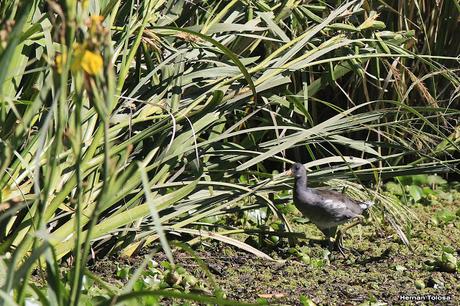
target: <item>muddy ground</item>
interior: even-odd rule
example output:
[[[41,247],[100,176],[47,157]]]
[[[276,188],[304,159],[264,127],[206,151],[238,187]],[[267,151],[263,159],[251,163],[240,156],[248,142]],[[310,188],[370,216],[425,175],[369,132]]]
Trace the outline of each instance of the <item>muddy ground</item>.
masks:
[[[419,303],[425,305],[460,305],[460,273],[441,271],[450,270],[441,264],[442,249],[450,251],[454,257],[460,258],[460,198],[457,193],[453,200],[424,204],[416,204],[410,207],[420,221],[414,221],[410,236],[411,250],[402,243],[390,224],[377,225],[371,220],[350,230],[345,239],[345,245],[350,248],[345,259],[338,251],[328,254],[326,247],[316,241],[303,240],[295,253],[286,242],[262,249],[273,257],[274,261],[259,258],[230,246],[212,242],[200,246],[195,249],[198,257],[202,259],[227,298],[243,302],[256,302],[265,301],[271,304],[284,305],[309,305],[308,300],[320,305],[386,305],[378,302],[390,305],[412,305],[416,303],[403,300],[401,296],[434,298],[439,300]],[[120,285],[124,282],[116,276],[117,266],[124,265],[135,267],[144,259],[143,255],[128,259],[109,259],[96,262],[92,269],[104,279],[116,285]],[[183,251],[174,250],[174,260],[199,279],[203,288],[209,288],[209,293],[213,290],[209,279],[194,258]],[[322,236],[313,225],[293,222],[296,231],[304,231],[310,235]],[[159,262],[164,261],[165,257],[161,254],[155,254],[154,259]]]

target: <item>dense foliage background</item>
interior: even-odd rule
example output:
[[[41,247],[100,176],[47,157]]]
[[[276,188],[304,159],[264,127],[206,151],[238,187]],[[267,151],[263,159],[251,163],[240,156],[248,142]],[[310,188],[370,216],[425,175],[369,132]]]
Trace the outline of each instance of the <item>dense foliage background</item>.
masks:
[[[0,247],[9,272],[1,284],[3,296],[15,289],[15,301],[24,302],[28,277],[37,265],[47,266],[48,273],[58,274],[57,261],[69,257],[75,272],[71,284],[70,302],[78,304],[78,289],[91,248],[92,257],[120,253],[129,255],[163,237],[163,231],[181,233],[192,242],[211,237],[266,257],[262,252],[228,235],[278,221],[280,231],[290,231],[281,203],[289,202],[290,180],[280,175],[294,160],[306,163],[313,184],[324,182],[333,186],[345,186],[354,197],[377,200],[377,211],[391,213],[399,233],[407,218],[401,205],[379,193],[383,180],[400,175],[458,172],[460,78],[458,72],[460,45],[458,34],[460,5],[454,0],[424,1],[242,1],[136,1],[114,0],[92,1],[29,1],[5,0],[0,3],[0,117]],[[233,216],[242,217],[245,221],[230,222]]]

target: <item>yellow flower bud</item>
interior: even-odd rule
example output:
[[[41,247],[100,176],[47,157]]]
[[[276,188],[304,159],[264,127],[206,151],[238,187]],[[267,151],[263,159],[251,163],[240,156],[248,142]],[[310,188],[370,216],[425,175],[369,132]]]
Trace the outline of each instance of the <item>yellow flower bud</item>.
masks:
[[[100,54],[85,50],[85,51],[81,60],[81,68],[86,72],[91,75],[95,75],[101,72],[102,70],[103,64],[103,60]]]

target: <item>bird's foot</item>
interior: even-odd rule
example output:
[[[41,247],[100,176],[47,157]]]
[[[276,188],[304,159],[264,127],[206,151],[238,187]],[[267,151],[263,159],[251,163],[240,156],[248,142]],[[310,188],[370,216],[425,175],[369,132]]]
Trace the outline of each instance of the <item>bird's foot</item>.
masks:
[[[344,246],[342,237],[338,235],[337,235],[335,239],[331,237],[325,242],[327,242],[327,246],[329,250],[329,251],[333,252],[334,251],[339,251],[342,255],[342,256],[346,257],[345,252],[350,250]]]
[[[334,245],[334,249],[339,251],[342,255],[342,256],[346,258],[345,251],[349,251],[349,249],[344,246],[343,240],[343,236],[341,232],[342,231],[338,231],[335,240]]]
[[[334,249],[334,250],[339,251],[342,256],[346,259],[348,258],[348,255],[345,253],[351,253],[355,256],[359,256],[361,255],[357,250],[352,248],[348,248],[344,246],[343,237],[342,233],[339,232],[337,235],[333,245]]]

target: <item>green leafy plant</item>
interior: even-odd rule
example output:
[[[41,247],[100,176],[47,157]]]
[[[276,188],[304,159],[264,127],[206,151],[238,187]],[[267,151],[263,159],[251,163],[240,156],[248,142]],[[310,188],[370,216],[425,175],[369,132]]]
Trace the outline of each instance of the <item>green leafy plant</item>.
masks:
[[[414,203],[421,202],[427,203],[438,198],[444,198],[448,195],[443,191],[443,187],[447,185],[447,181],[437,175],[414,175],[412,176],[405,176],[397,177],[396,181],[390,181],[385,184],[386,190],[393,195],[397,196],[401,201]]]
[[[147,265],[146,269],[142,270],[136,281],[134,282],[133,291],[140,292],[138,291],[165,289],[176,289],[182,292],[188,293],[191,292],[202,292],[208,294],[212,292],[206,288],[205,284],[200,281],[181,266],[171,265],[169,262],[165,261],[159,264],[151,259]],[[134,275],[135,271],[130,265],[117,266],[116,276],[124,281],[131,279]],[[160,270],[160,264],[162,268]]]
[[[440,256],[432,260],[428,260],[425,264],[428,270],[432,271],[433,270],[438,270],[440,271],[454,273],[460,269],[460,265],[455,254],[455,249],[448,247],[444,247]]]
[[[432,222],[436,225],[445,225],[450,223],[457,219],[458,217],[455,213],[449,210],[445,209],[436,213],[432,218]]]
[[[378,208],[406,222],[401,207],[363,185],[379,184],[381,180],[395,176],[454,171],[459,161],[455,155],[459,148],[457,90],[460,81],[457,73],[459,44],[456,38],[459,7],[455,1],[419,2],[338,2],[334,8],[321,1],[229,1],[77,1],[9,0],[0,2],[0,192],[1,216],[0,250],[5,256],[7,276],[2,285],[0,305],[17,302],[22,305],[31,287],[42,301],[49,299],[58,304],[79,305],[90,251],[96,258],[118,253],[129,256],[159,241],[163,246],[168,232],[184,234],[191,245],[210,238],[230,244],[267,259],[269,255],[231,236],[243,232],[254,235],[254,228],[229,228],[220,222],[222,215],[261,209],[266,213],[261,224],[293,231],[276,201],[285,199],[289,181],[281,175],[294,159],[308,160],[311,183],[345,184],[359,198],[378,198]],[[140,291],[119,294],[119,302],[146,296],[182,298],[205,303],[226,302],[217,297],[203,297],[174,292]],[[51,281],[47,295],[39,293],[29,281],[34,270],[45,270]],[[72,257],[72,272],[68,287],[58,280],[60,262]],[[414,186],[411,197],[418,200],[421,191]],[[106,294],[113,298],[117,293],[105,286]]]

